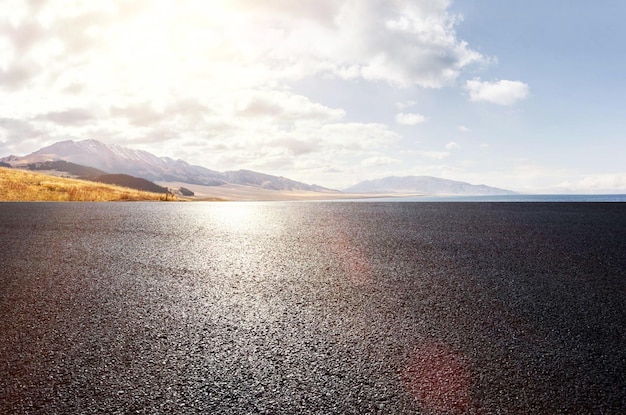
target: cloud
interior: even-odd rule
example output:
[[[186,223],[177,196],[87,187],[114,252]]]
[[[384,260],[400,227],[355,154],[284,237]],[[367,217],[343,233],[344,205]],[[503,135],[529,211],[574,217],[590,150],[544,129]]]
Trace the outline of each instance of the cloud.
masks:
[[[452,150],[460,148],[459,144],[455,142],[451,142],[447,144],[446,144],[445,148],[449,150]]]
[[[27,21],[21,24],[12,24],[6,21],[0,24],[0,33],[8,42],[12,47],[16,55],[21,55],[30,49],[34,45],[45,37],[45,30],[40,24],[34,21]]]
[[[323,166],[326,173],[331,169],[342,170],[356,164],[373,153],[377,154],[399,140],[400,136],[383,124],[336,122],[317,123],[301,122],[276,124],[270,119],[257,118],[249,120],[240,120],[228,131],[207,130],[211,136],[199,141],[195,150],[186,155],[186,161],[207,166],[206,158],[211,157],[210,169],[223,170],[238,168],[258,169],[262,167],[274,169],[275,173],[296,179],[305,179],[306,172],[313,170],[319,173],[321,168],[309,166]],[[285,158],[291,159],[290,163],[274,163]],[[299,166],[306,171],[297,171],[294,166]]]
[[[592,192],[612,192],[621,193],[626,192],[626,172],[624,173],[610,173],[590,175],[580,180],[572,186],[578,190],[582,190]]]
[[[44,132],[34,127],[32,123],[20,119],[8,118],[0,118],[0,136],[9,142],[16,142],[17,145],[24,140],[43,136]]]
[[[512,105],[519,101],[528,97],[529,93],[529,88],[527,84],[517,81],[502,80],[494,82],[483,82],[478,78],[466,82],[465,89],[469,91],[470,95],[470,100],[476,102],[483,101],[501,105]]]
[[[466,43],[458,40],[454,31],[455,19],[447,11],[448,1],[390,1],[377,1],[345,2],[337,19],[342,29],[339,34],[340,53],[350,59],[343,65],[354,65],[360,68],[360,76],[369,80],[383,80],[399,86],[419,85],[425,87],[438,88],[453,83],[462,68],[473,62],[481,62],[484,58],[480,54],[469,49]],[[357,42],[348,39],[360,39]]]
[[[238,110],[238,114],[247,117],[251,117],[278,116],[282,114],[283,110],[281,106],[274,103],[268,100],[262,99],[253,99],[243,104],[242,108]]]
[[[398,113],[396,116],[396,123],[404,125],[416,125],[427,121],[426,117],[420,114],[414,113]]]
[[[336,150],[349,150],[353,151],[372,150],[376,150],[384,147],[400,139],[399,135],[389,129],[386,125],[374,123],[335,123],[324,125],[319,132],[312,132],[312,137],[323,141],[326,147],[332,148]]]
[[[246,91],[241,98],[239,98],[235,104],[238,108],[236,114],[245,117],[272,117],[277,120],[284,121],[333,121],[342,119],[345,115],[345,111],[340,109],[333,109],[311,101],[306,97],[287,91]]]
[[[485,59],[457,37],[454,28],[458,21],[448,10],[449,2],[442,0],[361,0],[325,0],[293,2],[278,0],[263,2],[248,0],[230,0],[165,2],[112,0],[105,2],[76,2],[72,0],[11,1],[0,18],[0,83],[7,89],[18,89],[36,80],[36,88],[25,90],[24,102],[41,95],[97,101],[101,106],[123,108],[135,102],[150,102],[161,108],[167,100],[203,96],[207,103],[222,100],[225,94],[251,89],[282,90],[287,83],[317,75],[381,81],[400,86],[440,87],[453,84],[463,67]],[[240,115],[269,116],[278,109],[274,100],[258,100]],[[295,117],[326,117],[324,109],[310,112],[285,111]],[[90,102],[64,102],[62,107],[84,107]],[[49,113],[59,107],[58,102],[51,102]]]
[[[78,108],[76,109],[72,109],[61,111],[57,111],[51,112],[44,114],[39,115],[34,119],[39,120],[50,121],[61,125],[65,125],[82,124],[91,120],[94,118],[94,114],[87,110]]]
[[[132,124],[136,126],[146,126],[151,125],[162,120],[164,116],[163,112],[158,111],[148,102],[137,104],[129,104],[123,107],[119,106],[114,106],[110,108],[110,112],[111,116],[116,117],[125,118]]]
[[[365,167],[386,166],[400,163],[400,160],[394,158],[383,156],[375,156],[377,157],[372,157],[365,159],[360,164]]]
[[[464,133],[472,131],[471,130],[471,129],[463,125],[461,125],[458,127],[459,131],[460,131]]]
[[[161,108],[156,108],[154,104],[147,101],[136,103],[129,103],[124,106],[112,106],[109,110],[109,114],[113,117],[126,119],[132,126],[140,127],[157,126],[161,123],[166,123],[174,119],[189,118],[195,118],[213,113],[211,109],[194,98],[185,98],[178,101],[171,102]]]
[[[450,156],[451,153],[446,151],[414,151],[410,152],[412,153],[419,157],[427,159],[437,160],[441,160],[446,158]]]
[[[396,104],[396,108],[397,106],[398,110],[403,110],[410,107],[414,106],[416,103],[416,102],[412,100],[407,100],[409,101],[397,102]]]
[[[273,140],[269,142],[272,147],[282,147],[287,150],[287,153],[292,156],[301,156],[307,154],[313,153],[320,150],[320,143],[315,141],[308,141],[296,139],[282,138],[284,139]]]
[[[288,77],[301,77],[319,73],[326,73],[341,77],[383,81],[400,86],[416,85],[435,88],[453,84],[461,69],[472,63],[485,61],[484,57],[468,47],[466,43],[457,39],[454,27],[458,20],[448,12],[449,1],[429,0],[414,1],[408,0],[364,0],[304,1],[296,3],[281,1],[258,2],[241,0],[232,2],[239,12],[240,27],[251,28],[225,38],[226,46],[236,54],[244,53],[252,60],[263,64],[275,74]],[[241,49],[242,44],[255,44],[255,49]]]

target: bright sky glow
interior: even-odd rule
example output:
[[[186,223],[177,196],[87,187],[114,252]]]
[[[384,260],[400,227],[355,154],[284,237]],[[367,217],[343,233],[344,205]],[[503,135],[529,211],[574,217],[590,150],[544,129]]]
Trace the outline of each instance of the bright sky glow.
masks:
[[[176,158],[217,170],[250,169],[335,188],[390,175],[429,175],[531,192],[626,192],[626,79],[626,28],[620,17],[626,15],[626,4],[618,0],[606,0],[600,4],[581,0],[563,1],[497,2],[486,0],[155,0],[0,0],[0,155],[23,155],[60,140],[93,138]]]

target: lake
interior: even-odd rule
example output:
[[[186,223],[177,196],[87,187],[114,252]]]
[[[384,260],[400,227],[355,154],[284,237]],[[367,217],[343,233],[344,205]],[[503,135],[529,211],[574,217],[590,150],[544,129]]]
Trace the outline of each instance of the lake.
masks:
[[[604,203],[609,202],[618,202],[622,203],[626,202],[626,194],[601,194],[595,195],[573,194],[514,194],[512,195],[485,195],[463,196],[416,196],[394,197],[387,197],[363,199],[354,199],[351,201],[367,202],[365,201],[382,202],[492,202],[527,203],[531,202],[548,203],[581,203],[600,202]]]
[[[401,203],[367,202],[175,203],[0,203],[0,414],[61,414],[70,413],[353,414],[626,413],[626,203]]]

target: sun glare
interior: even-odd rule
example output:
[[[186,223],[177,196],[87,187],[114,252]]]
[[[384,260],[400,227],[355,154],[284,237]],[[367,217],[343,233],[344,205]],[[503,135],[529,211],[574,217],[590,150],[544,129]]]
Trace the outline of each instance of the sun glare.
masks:
[[[259,209],[259,204],[246,202],[238,203],[234,202],[213,207],[211,211],[213,215],[212,221],[220,228],[232,232],[253,233],[263,225],[262,209]]]
[[[223,30],[229,27],[236,27],[235,14],[223,2],[217,1],[156,1],[147,3],[146,10],[125,16],[110,27],[105,35],[107,42],[107,54],[116,73],[109,75],[116,77],[115,81],[143,92],[148,90],[157,95],[191,87],[191,81],[198,78],[211,79],[223,79],[224,72],[219,62],[230,61],[237,57],[232,55],[229,45],[236,41],[232,30]],[[212,72],[219,72],[220,76],[211,76]]]

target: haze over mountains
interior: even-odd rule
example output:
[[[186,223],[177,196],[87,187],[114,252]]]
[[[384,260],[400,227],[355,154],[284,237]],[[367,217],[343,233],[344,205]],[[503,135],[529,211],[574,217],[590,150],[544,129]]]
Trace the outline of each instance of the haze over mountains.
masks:
[[[106,144],[92,139],[80,141],[67,140],[50,145],[25,156],[9,156],[0,159],[0,161],[15,167],[34,169],[40,169],[54,166],[51,170],[64,171],[74,174],[82,167],[112,174],[125,174],[160,183],[172,183],[214,187],[235,186],[239,188],[261,189],[265,191],[298,191],[324,193],[339,193],[338,191],[285,178],[247,170],[219,172],[200,166],[192,165],[182,160],[177,160],[167,157],[159,157],[145,151],[132,149],[114,144]],[[389,177],[382,179],[364,181],[343,190],[347,193],[392,193],[438,195],[490,195],[515,193],[507,190],[426,176],[410,176],[406,177]]]
[[[474,185],[464,182],[450,180],[427,176],[413,176],[399,177],[393,176],[381,179],[364,181],[343,190],[346,192],[355,193],[416,193],[430,195],[497,195],[516,194],[514,192],[484,185]]]
[[[307,184],[288,179],[283,177],[273,176],[246,170],[221,172],[216,171],[200,166],[192,165],[182,160],[177,160],[167,157],[159,157],[145,151],[132,149],[114,144],[105,144],[97,140],[92,139],[81,141],[61,141],[22,157],[11,156],[0,159],[15,167],[35,163],[40,163],[56,160],[61,160],[98,169],[110,173],[122,173],[157,182],[178,182],[208,186],[218,186],[226,184],[234,184],[248,186],[257,186],[265,189],[278,190],[297,190],[321,192],[328,192],[333,191],[320,186]]]

